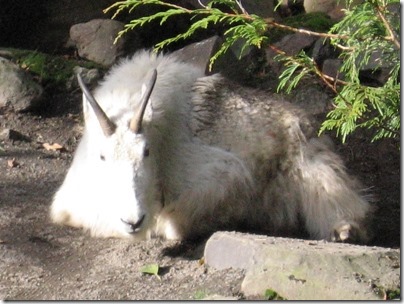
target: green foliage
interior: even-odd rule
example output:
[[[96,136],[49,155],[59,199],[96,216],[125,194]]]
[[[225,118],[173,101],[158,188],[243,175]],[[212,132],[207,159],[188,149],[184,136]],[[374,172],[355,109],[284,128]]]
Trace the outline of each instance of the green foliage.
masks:
[[[340,71],[344,76],[344,80],[332,79],[334,85],[321,72],[310,57],[303,52],[294,57],[280,55],[280,60],[284,62],[286,68],[282,74],[278,89],[285,89],[288,93],[295,87],[303,77],[309,74],[317,74],[336,94],[334,101],[335,107],[328,114],[320,129],[320,133],[329,130],[334,130],[344,143],[347,137],[358,128],[365,128],[374,130],[372,141],[387,137],[398,137],[400,128],[400,85],[399,81],[400,63],[400,47],[396,38],[399,34],[399,22],[392,27],[396,19],[388,9],[388,4],[397,3],[397,0],[386,0],[384,1],[366,1],[361,5],[353,6],[351,10],[347,10],[345,18],[331,28],[328,34],[332,44],[341,50],[340,58],[344,61]],[[374,71],[383,66],[391,69],[388,79],[382,86],[377,87],[361,84],[359,72],[365,69],[369,64]],[[377,62],[371,62],[370,58],[376,54]]]
[[[278,92],[284,90],[289,93],[295,88],[303,77],[308,75],[313,72],[316,68],[313,59],[307,56],[303,50],[299,54],[292,58],[287,56],[280,55],[276,57],[278,60],[283,62],[285,67],[284,71],[280,74],[280,79],[277,90]]]
[[[195,293],[195,294],[193,298],[196,300],[202,300],[207,297],[208,294],[207,293],[205,290],[197,290]]]
[[[255,15],[238,14],[238,10],[237,1],[231,0],[212,0],[204,7],[200,9],[191,10],[169,3],[157,0],[128,0],[118,2],[106,9],[107,12],[111,9],[116,9],[115,16],[125,10],[131,11],[140,5],[157,5],[168,8],[167,10],[158,12],[149,16],[141,17],[131,21],[125,27],[118,35],[117,40],[128,31],[145,24],[159,19],[162,26],[169,18],[183,14],[189,15],[193,22],[187,31],[176,36],[162,41],[155,46],[156,51],[162,49],[168,45],[178,41],[186,39],[194,35],[197,31],[206,29],[210,26],[218,23],[226,25],[228,29],[224,34],[224,42],[218,52],[212,56],[210,63],[210,69],[215,60],[224,53],[235,43],[241,38],[245,40],[244,48],[250,45],[261,47],[268,38],[265,34],[267,26],[264,20]],[[217,4],[226,5],[233,13],[227,13],[215,7]]]
[[[401,298],[401,292],[400,288],[398,288],[394,290],[386,290],[386,300],[400,300]]]
[[[144,273],[142,274],[147,274],[156,276],[160,281],[161,279],[161,277],[159,275],[160,268],[158,264],[156,264],[152,263],[154,264],[149,264],[145,265],[140,268],[140,272]]]
[[[344,142],[348,136],[358,128],[366,128],[374,130],[372,141],[382,138],[399,136],[400,124],[400,43],[397,38],[400,34],[400,16],[395,16],[389,5],[399,4],[399,0],[368,0],[359,5],[353,5],[352,0],[347,0],[346,16],[339,22],[335,24],[322,14],[313,15],[317,18],[311,18],[309,14],[285,20],[285,25],[246,12],[239,0],[212,0],[200,9],[190,10],[162,0],[127,0],[118,2],[106,10],[116,9],[115,16],[123,11],[131,11],[141,5],[158,5],[166,9],[151,15],[132,20],[119,35],[117,39],[128,31],[152,21],[159,20],[161,25],[173,16],[188,15],[193,24],[185,32],[162,41],[155,46],[157,51],[172,43],[191,37],[199,31],[219,23],[225,26],[224,41],[217,53],[212,56],[209,67],[235,43],[242,39],[245,47],[250,46],[263,47],[276,40],[280,32],[290,31],[305,33],[330,39],[332,45],[340,49],[343,65],[340,72],[344,75],[345,79],[334,79],[323,74],[314,61],[302,51],[296,56],[288,56],[278,49],[278,59],[284,63],[285,69],[281,75],[278,90],[289,92],[296,87],[301,80],[310,75],[317,75],[335,94],[334,103],[335,107],[327,116],[320,129],[320,133],[334,129]],[[359,71],[368,66],[369,62],[373,65],[372,69],[389,66],[391,70],[387,82],[377,87],[361,84]],[[379,62],[371,62],[370,58],[376,54]],[[218,7],[227,7],[226,12]]]
[[[148,264],[141,267],[140,272],[148,274],[157,275],[158,275],[159,269],[159,268],[158,264]]]
[[[266,289],[264,295],[265,300],[287,300],[281,296],[275,291],[271,289]]]
[[[331,29],[331,33],[337,33],[340,37],[332,38],[331,43],[337,46],[344,46],[341,56],[343,63],[341,70],[344,74],[346,83],[342,86],[334,100],[335,108],[328,114],[328,118],[323,124],[320,131],[337,129],[337,134],[341,135],[343,140],[357,128],[371,128],[375,130],[373,141],[385,137],[394,137],[399,134],[400,126],[400,85],[399,81],[400,63],[400,46],[396,44],[395,38],[399,35],[399,24],[392,28],[387,19],[394,20],[391,13],[386,5],[399,2],[387,0],[385,1],[367,1],[347,11],[345,18]],[[361,84],[358,72],[368,65],[370,59],[375,53],[379,57],[379,61],[374,64],[374,70],[383,65],[392,68],[386,83],[379,87],[372,87]]]

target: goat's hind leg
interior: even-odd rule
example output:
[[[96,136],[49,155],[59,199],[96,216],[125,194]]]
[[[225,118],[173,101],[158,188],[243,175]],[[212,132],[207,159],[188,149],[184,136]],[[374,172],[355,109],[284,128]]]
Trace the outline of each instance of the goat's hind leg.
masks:
[[[362,187],[358,181],[348,175],[340,157],[330,150],[329,147],[318,139],[312,139],[302,147],[302,154],[299,159],[297,168],[299,172],[296,172],[301,198],[301,208],[306,228],[312,237],[316,239],[325,239],[333,241],[342,241],[365,242],[368,240],[368,234],[365,227],[365,223],[371,210],[371,207],[363,193]]]

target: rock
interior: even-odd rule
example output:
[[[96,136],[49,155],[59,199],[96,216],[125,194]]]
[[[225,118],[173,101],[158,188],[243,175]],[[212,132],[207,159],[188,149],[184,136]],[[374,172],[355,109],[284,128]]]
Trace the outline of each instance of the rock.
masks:
[[[242,4],[245,10],[250,14],[254,14],[259,16],[263,18],[273,18],[278,19],[279,17],[278,13],[275,11],[274,13],[274,1],[267,1],[245,0],[241,1],[243,2],[240,1]]]
[[[209,75],[216,73],[220,73],[228,78],[238,82],[242,82],[251,78],[250,67],[254,65],[259,55],[259,51],[254,48],[247,48],[246,52],[243,56],[242,60],[239,60],[238,56],[235,54],[240,46],[234,46],[216,60],[213,65],[211,70],[209,70],[210,58],[220,49],[220,45],[223,43],[223,39],[218,36],[214,36],[207,39],[194,43],[174,52],[173,55],[177,56],[182,61],[192,63],[204,69],[206,74]]]
[[[307,113],[314,116],[324,114],[328,112],[333,109],[332,98],[327,94],[327,90],[320,86],[313,83],[308,83],[298,87],[286,97],[290,102],[300,107],[304,108]]]
[[[343,9],[347,7],[344,1],[332,0],[304,0],[304,8],[306,13],[321,12],[325,13],[329,15],[331,19],[338,20],[342,19],[344,17],[344,13]],[[352,3],[353,6],[357,5],[363,2],[363,0],[353,0]]]
[[[316,37],[300,33],[295,33],[286,36],[281,39],[282,40],[278,42],[274,45],[283,51],[288,55],[297,55],[301,50],[310,48],[317,39]]]
[[[12,1],[2,1],[0,13],[0,27],[2,30],[0,37],[0,45],[4,47],[15,47],[29,49],[51,53],[57,53],[63,48],[69,36],[69,30],[72,25],[98,18],[110,18],[112,13],[105,14],[103,10],[117,1],[113,0],[101,0],[93,1],[71,0],[34,0],[30,1],[22,0],[14,0]]]
[[[173,55],[180,59],[181,61],[191,63],[205,70],[205,72],[207,75],[211,73],[209,70],[209,60],[217,51],[220,45],[224,41],[218,36],[214,36],[199,42],[193,43],[183,48],[173,52]]]
[[[18,141],[16,140],[25,141],[30,141],[29,137],[28,137],[17,131],[10,129],[7,128],[0,131],[0,140],[5,141]]]
[[[202,299],[204,301],[236,301],[240,299],[236,297],[224,296],[216,294],[212,295],[209,295]]]
[[[328,13],[335,9],[337,5],[337,1],[335,0],[305,0],[304,2],[304,6],[306,13],[319,12]]]
[[[366,64],[361,67],[360,76],[361,80],[365,83],[372,86],[374,85],[379,86],[385,84],[389,77],[394,65],[391,60],[380,60],[383,56],[383,50],[378,50],[372,53],[371,53],[368,59]],[[364,59],[363,56],[358,56],[356,63],[359,65]],[[399,50],[396,51],[399,52]]]
[[[300,33],[295,33],[293,34],[287,35],[280,40],[280,41],[275,43],[274,47],[280,50],[285,52],[287,55],[292,56],[297,55],[301,50],[305,49],[309,49],[317,39],[316,37]],[[266,48],[265,53],[266,51],[266,59],[272,71],[279,75],[283,67],[282,63],[275,60],[274,57],[278,55],[275,51],[270,48]]]
[[[5,107],[9,107],[17,111],[24,111],[36,107],[40,104],[43,91],[43,87],[33,80],[31,76],[19,67],[19,66],[8,60],[0,57],[0,108]]]
[[[344,73],[340,72],[340,69],[342,65],[343,61],[340,59],[326,59],[323,63],[322,68],[322,72],[327,75],[331,77],[335,78],[339,77],[337,78],[344,81],[345,77]]]
[[[335,47],[331,45],[330,41],[327,39],[322,38],[316,40],[311,51],[311,56],[317,64],[319,66],[321,66],[326,59],[333,59],[338,58],[339,54],[340,54],[339,50]]]
[[[77,80],[77,74],[80,74],[85,84],[90,86],[91,87],[96,85],[102,76],[99,70],[97,69],[89,69],[79,66],[77,66],[73,68],[73,74],[74,74],[68,81],[66,85],[67,89],[75,88],[79,88]]]
[[[230,232],[216,232],[207,242],[205,249],[205,264],[218,269],[235,268],[247,269],[246,276],[242,284],[242,292],[247,296],[263,296],[266,289],[271,289],[284,298],[291,300],[379,300],[384,296],[383,290],[390,289],[394,290],[400,287],[400,250],[387,248],[361,246],[346,244],[283,238],[279,238]]]
[[[124,24],[115,20],[103,19],[95,19],[85,23],[76,24],[70,28],[70,37],[77,47],[79,55],[84,58],[106,66],[112,65],[118,57],[122,55],[125,42],[125,36],[119,39],[115,45],[114,42],[117,36],[119,31],[123,30]]]

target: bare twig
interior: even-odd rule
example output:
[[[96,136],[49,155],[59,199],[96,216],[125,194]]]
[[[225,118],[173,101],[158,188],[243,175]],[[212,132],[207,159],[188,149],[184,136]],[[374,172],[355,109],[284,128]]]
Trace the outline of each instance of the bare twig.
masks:
[[[207,6],[202,3],[201,0],[198,0],[198,2],[200,5],[202,7],[206,9],[207,9]]]
[[[343,39],[348,39],[348,35],[343,35],[324,33],[316,32],[308,30],[296,28],[289,26],[277,23],[277,22],[271,20],[267,20],[269,21],[266,21],[268,25],[283,29],[294,32],[302,33],[308,35],[321,37],[330,38],[335,38],[345,40]]]
[[[392,29],[389,23],[386,19],[380,8],[381,7],[377,5],[376,8],[378,15],[384,24],[389,33],[389,36],[385,37],[386,40],[391,41],[393,42],[398,49],[400,49],[400,43],[396,38]]]
[[[241,3],[241,0],[235,0],[235,1],[244,15],[249,15],[247,11],[245,9]]]

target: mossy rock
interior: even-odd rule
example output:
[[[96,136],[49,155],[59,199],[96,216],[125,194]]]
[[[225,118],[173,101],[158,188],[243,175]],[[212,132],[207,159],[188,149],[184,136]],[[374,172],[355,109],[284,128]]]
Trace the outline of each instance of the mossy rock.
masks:
[[[6,57],[17,64],[23,69],[29,71],[45,88],[56,88],[63,89],[74,73],[73,71],[74,67],[79,66],[90,69],[95,68],[101,70],[105,69],[103,67],[95,63],[89,61],[72,59],[59,55],[51,55],[36,51],[7,48],[0,49],[0,56]]]

